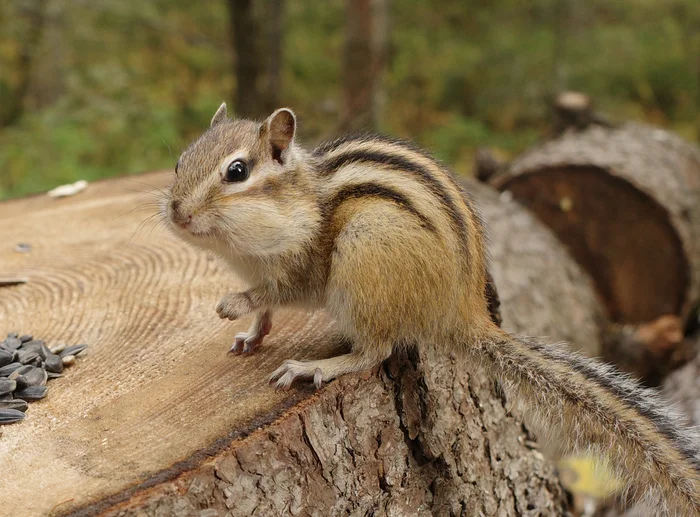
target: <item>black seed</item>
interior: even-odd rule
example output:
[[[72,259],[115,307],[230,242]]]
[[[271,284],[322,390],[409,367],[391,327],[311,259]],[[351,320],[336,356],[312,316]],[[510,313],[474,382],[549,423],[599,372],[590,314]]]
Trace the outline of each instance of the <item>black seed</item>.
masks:
[[[25,343],[33,340],[33,336],[28,334],[26,334],[19,337],[19,338],[22,343]]]
[[[14,371],[23,366],[21,363],[17,362],[13,362],[0,368],[0,377],[6,377],[13,373]]]
[[[55,373],[53,372],[47,371],[47,377],[49,380],[63,377],[63,375],[59,373]]]
[[[63,368],[62,360],[59,356],[54,354],[51,354],[46,357],[44,364],[45,369],[49,372],[56,373],[62,373],[64,366]]]
[[[12,409],[24,412],[28,409],[28,404],[25,400],[19,399],[11,399],[13,400],[0,401],[0,410],[5,409]]]
[[[16,380],[17,384],[17,389],[21,389],[27,386],[38,386],[45,385],[47,380],[47,374],[45,370],[32,366],[27,365],[20,368],[11,374],[10,378]]]
[[[27,342],[22,343],[21,348],[21,349],[28,350],[40,350],[42,346],[45,346],[45,342],[42,340],[34,339]]]
[[[23,375],[15,375],[12,380],[16,381],[16,389],[14,390],[21,390],[29,386],[29,380]]]
[[[13,423],[22,420],[25,416],[24,412],[14,409],[0,409],[0,425]]]
[[[13,352],[9,352],[5,350],[0,350],[0,367],[6,366],[7,365],[13,362],[14,357],[14,353]]]
[[[30,401],[33,400],[37,400],[41,399],[45,397],[48,390],[47,386],[30,386],[20,390],[16,391],[14,394],[15,397]]]
[[[5,378],[0,378],[0,396],[8,393],[12,393],[17,388],[17,383],[13,380]]]
[[[77,355],[83,351],[87,348],[87,344],[79,344],[81,345],[76,345],[65,348],[65,349],[58,354],[62,358],[68,355]]]
[[[27,350],[21,349],[17,351],[17,360],[23,364],[28,364],[41,359],[38,351],[34,350]]]
[[[16,337],[7,336],[9,337],[4,340],[4,344],[3,348],[7,350],[15,350],[19,348],[22,344],[22,342]]]

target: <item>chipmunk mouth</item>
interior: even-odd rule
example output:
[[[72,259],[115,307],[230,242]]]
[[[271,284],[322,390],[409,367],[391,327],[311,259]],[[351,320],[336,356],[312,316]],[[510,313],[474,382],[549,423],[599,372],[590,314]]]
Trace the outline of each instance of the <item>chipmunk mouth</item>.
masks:
[[[205,238],[211,235],[209,231],[200,227],[195,221],[182,222],[177,222],[171,219],[170,224],[175,233],[184,238]]]

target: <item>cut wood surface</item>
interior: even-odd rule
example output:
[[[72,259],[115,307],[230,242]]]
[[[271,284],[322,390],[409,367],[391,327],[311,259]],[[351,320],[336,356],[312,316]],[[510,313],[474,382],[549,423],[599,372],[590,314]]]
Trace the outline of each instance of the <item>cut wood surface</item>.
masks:
[[[305,386],[281,393],[267,387],[267,377],[285,358],[328,357],[346,346],[333,338],[332,324],[324,314],[280,310],[262,350],[248,358],[226,355],[235,334],[247,328],[249,321],[221,322],[213,310],[223,293],[240,287],[235,278],[204,253],[194,251],[159,228],[137,227],[154,209],[136,210],[150,199],[140,193],[167,184],[170,172],[98,182],[76,197],[58,200],[40,196],[0,203],[0,262],[3,276],[28,277],[29,283],[0,288],[0,332],[29,332],[52,343],[89,343],[88,354],[62,378],[52,381],[47,399],[32,404],[23,423],[0,428],[0,506],[2,515],[264,515],[330,515],[376,511],[376,515],[449,515],[451,511],[491,515],[557,515],[562,512],[561,491],[552,469],[533,446],[518,414],[506,411],[500,390],[479,372],[464,372],[454,358],[435,356],[429,350],[420,357],[395,357],[378,371],[346,377],[317,392]],[[576,341],[581,346],[596,340],[596,302],[588,281],[553,238],[529,214],[482,186],[474,187],[494,231],[495,272],[506,328]],[[17,253],[12,249],[19,242],[32,244],[31,253]]]
[[[582,131],[567,133],[528,151],[500,170],[490,181],[500,189],[508,191],[540,217],[567,246],[576,259],[592,277],[612,319],[617,322],[644,323],[667,314],[675,314],[686,320],[700,296],[700,149],[671,133],[657,128],[629,123],[613,128],[594,125]]]

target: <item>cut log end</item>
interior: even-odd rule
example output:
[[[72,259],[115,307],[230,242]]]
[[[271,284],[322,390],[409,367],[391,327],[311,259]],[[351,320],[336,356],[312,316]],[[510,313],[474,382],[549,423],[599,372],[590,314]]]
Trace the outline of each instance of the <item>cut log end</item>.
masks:
[[[517,199],[530,208],[550,227],[567,246],[574,257],[592,276],[612,320],[632,323],[649,321],[663,314],[680,314],[688,294],[690,267],[680,239],[665,208],[628,182],[599,167],[589,166],[543,167],[509,178],[498,186],[503,189],[511,191]]]

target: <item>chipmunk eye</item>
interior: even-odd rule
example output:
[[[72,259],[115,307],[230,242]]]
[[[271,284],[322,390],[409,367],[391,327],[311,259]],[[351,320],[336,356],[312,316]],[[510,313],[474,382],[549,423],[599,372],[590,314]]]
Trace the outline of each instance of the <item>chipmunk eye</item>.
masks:
[[[241,182],[246,180],[249,176],[248,166],[244,161],[240,160],[235,160],[228,165],[224,179],[227,182]]]

